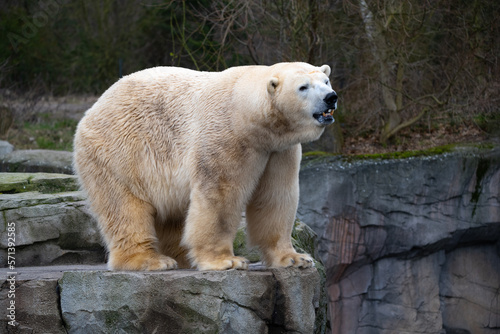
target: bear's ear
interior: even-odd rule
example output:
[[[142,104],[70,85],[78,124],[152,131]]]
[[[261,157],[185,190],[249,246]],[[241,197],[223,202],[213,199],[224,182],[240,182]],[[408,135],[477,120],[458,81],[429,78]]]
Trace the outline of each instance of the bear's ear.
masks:
[[[267,88],[268,92],[271,94],[273,94],[278,86],[279,80],[277,77],[273,77],[268,81]]]
[[[320,67],[320,69],[326,76],[330,76],[331,72],[331,68],[327,65],[324,65]]]

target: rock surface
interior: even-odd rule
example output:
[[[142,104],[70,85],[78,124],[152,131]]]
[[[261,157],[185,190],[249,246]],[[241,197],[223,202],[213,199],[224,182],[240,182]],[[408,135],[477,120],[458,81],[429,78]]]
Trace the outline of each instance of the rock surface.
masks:
[[[15,301],[14,326],[7,324],[13,319],[3,316],[0,319],[0,333],[18,334],[25,333],[49,333],[53,334],[66,333],[61,317],[58,290],[58,281],[62,276],[64,270],[99,269],[91,266],[73,266],[61,267],[55,266],[49,267],[20,268],[15,269],[15,280],[9,281],[3,279],[13,276],[5,269],[0,269],[1,276],[0,295],[0,309],[6,310],[11,301]],[[14,290],[12,298],[8,298],[10,292]],[[15,288],[10,287],[11,282],[15,282]]]
[[[0,173],[0,262],[2,267],[7,265],[6,257],[8,242],[8,233],[7,226],[13,224],[15,228],[16,261],[19,266],[90,263],[104,263],[105,253],[95,221],[86,207],[84,194],[78,190],[76,177],[71,175],[38,173]]]
[[[35,332],[40,333],[239,333],[313,333],[315,326],[315,312],[319,305],[319,275],[316,269],[279,269],[265,270],[253,264],[249,271],[232,271],[205,272],[190,270],[180,270],[161,272],[108,272],[101,266],[72,266],[20,268],[16,278],[16,327],[10,326],[5,317],[0,318],[0,332],[17,333]],[[9,282],[4,281],[0,290],[0,308],[5,310],[10,300],[7,296]]]
[[[5,154],[0,154],[0,172],[19,172],[23,173],[28,172],[39,172],[54,173],[73,174],[72,161],[72,153],[70,152],[47,150],[15,150]]]
[[[34,191],[45,193],[57,193],[73,191],[77,191],[79,187],[77,179],[75,176],[63,174],[45,173],[0,173],[0,194],[13,194]]]
[[[443,155],[395,160],[368,160],[350,161],[337,157],[326,157],[304,161],[300,176],[301,194],[298,216],[302,221],[307,221],[320,237],[319,251],[327,270],[327,287],[329,292],[331,321],[333,333],[470,333],[487,334],[500,333],[500,148],[478,149],[469,148]]]
[[[66,272],[61,279],[61,295],[62,315],[70,333],[109,333],[112,329],[129,333],[267,333],[271,327],[285,332],[310,333],[314,332],[314,308],[318,307],[319,287],[319,277],[315,269],[303,270],[201,272],[180,270],[164,273],[145,273],[93,272],[76,273]]]
[[[8,154],[12,152],[14,148],[13,145],[5,141],[1,141],[0,139],[0,157],[4,155]]]

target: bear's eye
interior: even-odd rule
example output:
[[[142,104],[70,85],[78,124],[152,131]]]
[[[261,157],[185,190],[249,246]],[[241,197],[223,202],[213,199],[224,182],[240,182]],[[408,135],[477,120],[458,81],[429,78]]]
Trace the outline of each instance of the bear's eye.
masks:
[[[306,91],[309,87],[309,85],[303,85],[299,87],[299,90],[302,91]]]

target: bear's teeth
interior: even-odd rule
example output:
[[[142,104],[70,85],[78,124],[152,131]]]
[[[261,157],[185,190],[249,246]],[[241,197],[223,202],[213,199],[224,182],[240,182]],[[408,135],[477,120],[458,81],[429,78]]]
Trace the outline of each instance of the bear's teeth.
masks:
[[[327,117],[325,116],[330,115],[332,114],[334,110],[330,109],[328,110],[326,111],[328,112],[323,112],[323,117]]]

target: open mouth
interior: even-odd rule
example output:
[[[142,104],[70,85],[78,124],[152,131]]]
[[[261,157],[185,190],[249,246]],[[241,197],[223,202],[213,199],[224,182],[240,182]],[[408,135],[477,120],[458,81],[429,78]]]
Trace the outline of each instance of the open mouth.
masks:
[[[333,115],[334,109],[329,109],[325,111],[324,111],[321,113],[317,113],[313,114],[313,116],[319,123],[323,125],[327,125],[333,123],[334,121]]]

